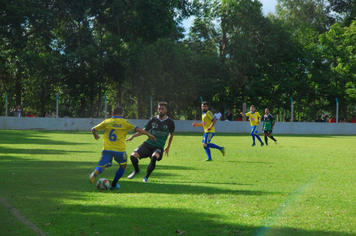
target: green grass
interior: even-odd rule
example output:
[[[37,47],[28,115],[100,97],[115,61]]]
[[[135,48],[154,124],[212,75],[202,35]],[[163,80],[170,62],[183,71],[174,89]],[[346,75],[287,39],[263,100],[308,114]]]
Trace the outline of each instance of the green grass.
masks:
[[[250,147],[251,139],[249,135],[230,135],[217,133],[213,140],[216,144],[225,146],[227,154],[224,158],[218,150],[212,150],[213,162],[203,162],[206,156],[201,145],[202,133],[175,134],[169,157],[165,156],[151,176],[148,183],[141,183],[149,159],[140,160],[141,173],[137,178],[129,180],[125,177],[134,170],[129,162],[125,175],[120,181],[121,188],[117,191],[98,191],[95,186],[88,183],[88,176],[95,167],[99,159],[102,146],[102,139],[96,142],[90,132],[7,131],[1,130],[0,135],[0,168],[2,179],[0,183],[0,221],[1,235],[40,235],[35,227],[47,235],[230,235],[356,235],[356,180],[355,176],[356,162],[356,136],[283,136],[276,134],[278,145],[274,146],[272,141],[268,147]],[[146,137],[138,137],[126,145],[128,154],[144,141]],[[113,167],[107,169],[100,175],[111,181],[118,166],[115,162]]]

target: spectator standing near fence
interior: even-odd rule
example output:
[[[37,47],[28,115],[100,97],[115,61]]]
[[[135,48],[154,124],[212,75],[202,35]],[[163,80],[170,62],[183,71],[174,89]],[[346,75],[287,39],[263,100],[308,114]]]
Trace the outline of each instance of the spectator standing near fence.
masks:
[[[47,118],[52,118],[52,116],[47,112],[45,112],[44,117]]]
[[[234,115],[229,108],[228,110],[227,108],[226,117],[227,122],[228,121],[232,121],[233,119],[233,115]]]
[[[20,105],[15,106],[17,107],[13,107],[15,108],[11,110],[10,113],[13,113],[13,116],[16,117],[21,117],[21,114],[22,110]]]
[[[332,116],[332,117],[333,118],[329,119],[329,123],[336,123],[336,116]]]
[[[34,117],[34,116],[31,111],[28,111],[26,116],[29,117]]]
[[[214,115],[215,119],[220,121],[222,116],[222,113],[221,115],[220,111],[217,110]]]

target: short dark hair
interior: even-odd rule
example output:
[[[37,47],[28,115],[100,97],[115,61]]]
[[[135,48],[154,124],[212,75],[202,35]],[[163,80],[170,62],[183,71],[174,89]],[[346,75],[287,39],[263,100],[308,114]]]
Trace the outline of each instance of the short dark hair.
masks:
[[[202,104],[203,105],[207,105],[208,107],[208,102],[207,101],[203,101]]]
[[[118,106],[113,109],[113,114],[118,115],[120,115],[124,112],[123,111],[122,107]]]
[[[158,106],[163,106],[167,108],[167,102],[162,101],[158,103]]]

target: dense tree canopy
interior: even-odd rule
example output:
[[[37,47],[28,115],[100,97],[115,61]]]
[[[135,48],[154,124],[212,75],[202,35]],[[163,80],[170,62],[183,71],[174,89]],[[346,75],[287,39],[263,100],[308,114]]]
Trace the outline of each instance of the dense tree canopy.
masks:
[[[65,1],[42,0],[14,0],[1,3],[0,27],[0,90],[3,95],[0,99],[0,115],[5,115],[6,97],[8,101],[8,110],[20,103],[25,109],[42,114],[55,111],[57,94],[59,98],[59,116],[82,117],[104,117],[105,98],[107,98],[109,111],[113,106],[120,105],[125,108],[125,114],[131,118],[146,118],[150,116],[150,98],[155,102],[163,100],[169,102],[169,115],[176,119],[198,119],[200,112],[200,98],[209,101],[212,109],[231,109],[237,114],[242,108],[243,103],[253,104],[261,111],[267,106],[281,121],[285,117],[296,116],[299,120],[303,115],[308,120],[316,120],[324,114],[334,115],[336,98],[340,104],[340,117],[350,118],[356,111],[356,60],[355,56],[356,34],[356,5],[353,1],[335,0],[279,0],[275,14],[263,15],[261,2],[251,0],[193,0],[132,1],[120,0],[88,1],[80,0]],[[181,22],[187,17],[194,17],[194,22],[189,32],[185,34]],[[290,114],[290,97],[294,100],[295,114]]]

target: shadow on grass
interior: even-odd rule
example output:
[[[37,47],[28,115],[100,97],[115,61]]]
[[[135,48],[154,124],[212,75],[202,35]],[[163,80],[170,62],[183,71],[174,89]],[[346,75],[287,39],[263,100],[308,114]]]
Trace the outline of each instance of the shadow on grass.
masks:
[[[292,134],[279,134],[277,133],[273,135],[275,135],[279,137],[291,137],[293,138],[298,137],[317,138],[329,138],[342,137],[346,137],[355,136],[353,135],[314,135]],[[214,138],[221,136],[226,137],[251,137],[250,133],[224,133],[216,132]],[[182,132],[179,132],[175,133],[175,136],[194,136],[192,137],[198,136],[203,137],[203,132],[199,133],[188,132],[184,133]],[[262,132],[258,134],[261,136],[259,137],[263,137],[263,132]]]
[[[0,135],[4,136],[6,137],[1,140],[1,144],[25,144],[48,145],[82,145],[87,143],[83,143],[68,141],[61,141],[49,139],[49,135],[54,134],[64,134],[79,135],[83,134],[83,132],[79,132],[75,133],[76,132],[67,133],[69,132],[43,131],[26,131],[10,130],[12,131],[6,130],[2,130]]]
[[[193,208],[188,208],[183,205],[173,206],[168,201],[166,207],[156,207],[155,203],[164,204],[165,198],[155,199],[154,193],[177,195],[173,200],[180,201],[179,195],[202,195],[215,196],[220,194],[243,195],[247,196],[276,194],[272,192],[240,190],[233,191],[219,187],[192,185],[174,183],[150,182],[146,184],[129,180],[120,181],[122,188],[118,191],[108,191],[100,192],[88,183],[87,172],[95,167],[95,163],[78,163],[63,161],[34,161],[14,157],[12,163],[4,162],[0,168],[4,180],[0,182],[0,189],[7,191],[0,194],[13,206],[44,232],[49,235],[169,235],[261,235],[330,235],[342,236],[351,234],[333,232],[311,231],[285,227],[280,228],[274,227],[269,228],[250,225],[239,224],[239,217],[244,217],[237,213],[222,218],[221,214],[202,212]],[[148,201],[150,207],[123,206],[129,196],[134,196],[139,201]],[[1,230],[9,235],[15,235],[16,229],[11,228],[11,224],[1,223]],[[105,201],[111,198],[118,203],[115,205],[106,205]],[[117,167],[111,167],[111,176]]]
[[[6,154],[33,154],[46,155],[44,154],[53,155],[62,155],[70,153],[91,153],[91,151],[85,151],[81,150],[75,151],[71,150],[71,151],[66,150],[52,149],[18,149],[6,148],[0,147],[0,152]],[[11,158],[13,157],[8,157]]]

